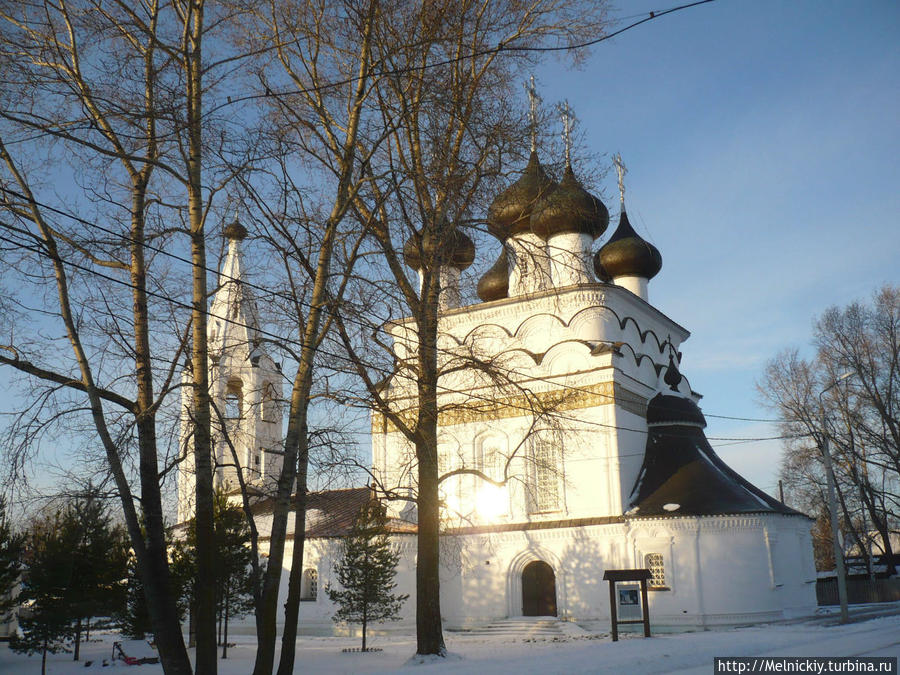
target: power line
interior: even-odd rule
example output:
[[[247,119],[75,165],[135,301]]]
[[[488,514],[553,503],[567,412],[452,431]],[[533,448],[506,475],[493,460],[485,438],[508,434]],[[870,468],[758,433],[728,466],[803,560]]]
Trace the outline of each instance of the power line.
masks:
[[[0,190],[79,223],[99,230],[128,242],[141,245],[152,251],[188,265],[194,266],[194,261],[148,243],[138,241],[133,238],[76,215],[27,197],[19,192],[0,186]],[[239,283],[266,295],[273,295],[283,300],[298,304],[306,309],[311,309],[311,304],[291,295],[260,286],[250,281],[229,276],[214,268],[203,266],[206,272],[226,281]],[[207,310],[206,315],[225,320],[235,325],[258,331],[267,337],[277,341],[289,343],[302,348],[302,343],[265,331],[260,328],[245,325],[228,318],[210,314]],[[705,417],[741,421],[778,423],[780,420],[720,415],[704,412]],[[583,388],[554,381],[545,377],[533,375],[530,379],[575,392],[583,392]],[[348,315],[345,320],[365,329],[372,325]],[[169,300],[190,309],[194,307],[157,293],[150,293],[154,297]],[[459,354],[451,350],[438,347],[437,352],[457,358]],[[614,399],[614,395],[596,392],[598,396]],[[91,272],[93,271],[83,266],[76,266],[81,270]],[[105,279],[113,279],[109,275],[97,273]],[[327,356],[335,355],[322,351]],[[343,358],[352,364],[352,359]],[[127,284],[129,288],[133,288],[132,284]]]
[[[542,53],[579,50],[594,46],[618,36],[643,24],[673,13],[710,3],[716,0],[700,0],[658,11],[651,11],[644,14],[634,15],[643,17],[611,33],[589,40],[571,45],[549,46],[519,46],[511,44],[500,43],[494,47],[481,50],[476,50],[466,55],[458,56],[420,65],[378,71],[367,76],[373,78],[401,75],[409,73],[422,72],[431,69],[486,56],[499,55],[506,53]],[[228,102],[212,108],[211,112],[235,103],[257,99],[320,92],[329,89],[358,83],[363,77],[355,76],[328,83],[314,86],[275,92],[267,88],[265,92],[228,100]]]
[[[200,310],[205,316],[227,321],[233,325],[253,330],[272,339],[302,347],[302,343],[294,339],[284,337],[244,323],[231,318],[213,314],[207,309]],[[572,423],[644,434],[648,434],[649,430],[609,424],[562,415],[553,411],[554,415]],[[107,281],[135,290],[136,286],[131,283],[89,268],[76,262],[60,258],[60,262],[68,266],[102,278]],[[496,403],[496,399],[468,391],[459,390],[437,384],[444,393],[462,395],[489,403]],[[51,257],[48,252],[32,244],[0,235],[0,240],[28,250],[45,257]],[[184,309],[194,311],[194,306],[148,289],[144,289],[147,295],[173,304]],[[707,437],[707,440],[736,441],[748,442],[784,438],[792,438],[797,436],[782,436],[763,438]],[[320,347],[318,351],[322,355],[355,365],[352,359],[345,355],[332,353]],[[508,402],[507,406],[533,414],[540,412],[530,407]],[[669,431],[668,436],[682,437],[687,434],[674,434]],[[17,229],[3,223],[7,229]]]

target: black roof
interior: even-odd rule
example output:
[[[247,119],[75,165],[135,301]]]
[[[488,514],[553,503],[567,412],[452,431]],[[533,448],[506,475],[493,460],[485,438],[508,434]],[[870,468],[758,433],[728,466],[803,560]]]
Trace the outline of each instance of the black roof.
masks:
[[[751,484],[722,461],[710,445],[703,430],[705,420],[698,406],[690,398],[661,392],[650,401],[647,412],[649,430],[644,461],[632,491],[626,517],[668,517],[754,513],[776,513],[788,515],[802,515]]]

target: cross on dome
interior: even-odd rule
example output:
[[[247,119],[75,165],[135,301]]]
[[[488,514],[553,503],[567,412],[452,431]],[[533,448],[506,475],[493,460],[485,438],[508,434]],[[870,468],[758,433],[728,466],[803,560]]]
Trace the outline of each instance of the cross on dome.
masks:
[[[537,126],[537,110],[540,103],[541,99],[537,92],[535,84],[535,77],[531,75],[529,81],[524,84],[529,100],[529,106],[530,148],[531,152],[536,152]]]
[[[567,167],[571,164],[570,158],[571,140],[571,131],[574,126],[576,118],[570,108],[567,99],[563,104],[559,106],[560,116],[563,123],[563,138],[565,146],[565,157]]]
[[[616,170],[618,178],[618,185],[620,193],[620,201],[624,206],[624,198],[625,192],[624,181],[624,177],[627,172],[627,169],[621,157],[620,153],[616,153],[613,158],[613,160]]]

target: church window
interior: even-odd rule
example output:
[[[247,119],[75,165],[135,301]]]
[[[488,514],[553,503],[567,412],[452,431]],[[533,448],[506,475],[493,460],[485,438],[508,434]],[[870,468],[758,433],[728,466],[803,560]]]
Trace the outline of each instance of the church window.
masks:
[[[644,556],[644,563],[646,568],[650,570],[651,576],[649,583],[649,588],[662,589],[667,588],[664,564],[664,559],[662,553],[649,553]]]
[[[303,572],[301,592],[301,600],[306,601],[314,601],[317,599],[318,583],[318,573],[316,569],[312,568],[308,568]]]
[[[476,451],[476,467],[486,475],[491,478],[496,479],[502,479],[503,467],[501,460],[503,460],[503,455],[502,451],[503,443],[500,438],[490,436],[481,440]]]
[[[530,507],[532,512],[541,512],[558,510],[560,506],[560,476],[558,454],[553,444],[545,440],[539,440],[533,446],[531,492]]]
[[[266,382],[263,386],[262,413],[262,419],[266,422],[276,422],[278,415],[278,407],[274,385]]]
[[[225,401],[225,417],[228,419],[238,419],[241,417],[243,396],[242,393],[242,384],[240,380],[230,380],[226,386]]]
[[[256,475],[259,476],[262,474],[262,457],[266,450],[266,449],[262,447],[258,447],[255,452],[253,457],[252,468]]]

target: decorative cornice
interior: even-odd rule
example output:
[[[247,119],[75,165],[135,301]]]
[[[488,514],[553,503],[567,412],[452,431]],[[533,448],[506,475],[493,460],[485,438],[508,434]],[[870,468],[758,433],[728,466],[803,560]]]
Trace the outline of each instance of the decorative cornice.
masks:
[[[605,516],[601,517],[577,518],[556,520],[525,522],[454,528],[441,532],[442,536],[477,535],[495,533],[574,528],[601,525],[612,525],[624,523],[624,516]]]
[[[558,388],[490,400],[472,398],[447,407],[438,413],[438,426],[443,427],[519,417],[590,408],[614,404],[639,416],[646,416],[647,399],[617,383],[605,381],[573,388]],[[372,411],[372,434],[396,432],[397,428],[378,411]],[[414,427],[418,414],[418,406],[412,406],[398,413],[404,424]]]

